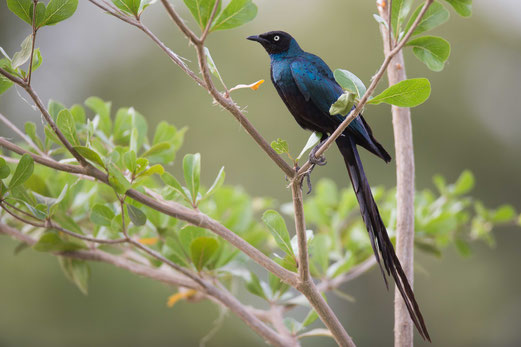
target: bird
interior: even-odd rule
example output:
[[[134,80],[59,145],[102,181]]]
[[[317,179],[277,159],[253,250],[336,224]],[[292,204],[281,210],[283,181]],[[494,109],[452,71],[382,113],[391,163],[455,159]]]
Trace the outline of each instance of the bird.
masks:
[[[290,34],[283,31],[272,31],[246,38],[261,44],[271,58],[271,80],[279,95],[298,124],[305,129],[322,133],[322,142],[311,151],[310,158],[312,164],[325,165],[325,157],[316,158],[314,154],[327,138],[341,124],[345,117],[341,114],[330,115],[329,111],[331,106],[344,92],[341,86],[335,81],[333,73],[326,63],[318,56],[304,51]],[[391,161],[391,157],[381,144],[375,139],[371,129],[361,114],[356,117],[335,141],[343,157],[359,204],[362,217],[367,229],[374,254],[388,290],[387,276],[392,276],[408,310],[410,316],[422,338],[431,341],[422,315],[412,289],[400,263],[379,212],[361,162],[357,146],[364,148],[387,163]]]

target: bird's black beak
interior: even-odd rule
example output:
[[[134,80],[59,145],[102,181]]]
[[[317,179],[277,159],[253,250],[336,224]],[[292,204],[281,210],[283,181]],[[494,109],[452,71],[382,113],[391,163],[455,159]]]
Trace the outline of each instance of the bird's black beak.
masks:
[[[263,43],[267,42],[268,41],[260,36],[256,35],[252,35],[252,36],[247,37],[247,39],[252,41],[256,41],[262,44]]]

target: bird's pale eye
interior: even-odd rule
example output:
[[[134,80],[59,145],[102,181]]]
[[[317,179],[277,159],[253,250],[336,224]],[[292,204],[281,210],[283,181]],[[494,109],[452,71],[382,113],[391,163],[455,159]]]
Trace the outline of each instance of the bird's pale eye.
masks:
[[[277,35],[273,37],[273,40],[277,42],[278,41],[280,40],[280,37]]]

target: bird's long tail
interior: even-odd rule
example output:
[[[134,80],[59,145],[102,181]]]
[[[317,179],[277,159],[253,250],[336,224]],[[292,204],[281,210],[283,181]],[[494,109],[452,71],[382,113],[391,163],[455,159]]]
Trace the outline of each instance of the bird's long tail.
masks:
[[[340,136],[336,141],[340,151],[343,156],[355,192],[359,203],[362,217],[367,228],[374,253],[387,287],[388,285],[385,272],[393,277],[396,285],[405,303],[411,318],[421,336],[430,342],[430,338],[418,305],[415,299],[413,291],[398,259],[379,213],[378,208],[374,199],[367,179],[354,141],[347,136]]]

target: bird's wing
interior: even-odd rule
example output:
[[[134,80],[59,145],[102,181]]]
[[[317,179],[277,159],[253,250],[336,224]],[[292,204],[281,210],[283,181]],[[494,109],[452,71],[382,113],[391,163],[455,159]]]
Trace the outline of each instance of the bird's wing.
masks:
[[[330,69],[319,57],[310,54],[305,56],[296,58],[290,65],[292,76],[299,90],[304,97],[306,101],[310,101],[322,112],[329,115],[329,108],[338,98],[343,92],[341,88],[336,82]]]

